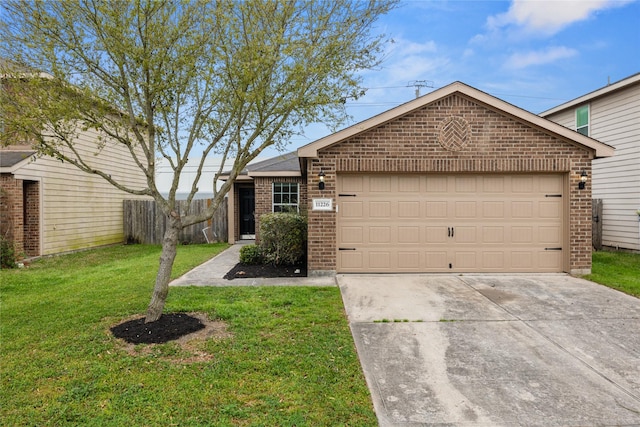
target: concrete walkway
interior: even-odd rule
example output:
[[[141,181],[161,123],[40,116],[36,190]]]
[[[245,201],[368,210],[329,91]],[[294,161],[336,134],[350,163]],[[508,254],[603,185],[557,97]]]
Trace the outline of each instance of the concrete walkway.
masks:
[[[169,286],[336,286],[335,276],[315,277],[275,278],[254,278],[236,279],[230,280],[224,279],[224,275],[232,269],[239,261],[239,253],[242,246],[249,243],[253,243],[253,241],[242,241],[233,245],[210,260],[204,263],[171,282]]]
[[[372,397],[380,426],[636,426],[640,426],[640,300],[597,284],[565,275],[337,275],[338,281],[359,356]]]

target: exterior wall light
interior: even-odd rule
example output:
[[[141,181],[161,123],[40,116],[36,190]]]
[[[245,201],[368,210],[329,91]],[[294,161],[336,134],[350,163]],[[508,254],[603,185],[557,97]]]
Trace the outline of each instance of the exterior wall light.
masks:
[[[584,170],[583,169],[580,175],[580,180],[578,188],[582,190],[583,189],[585,189],[585,185],[588,177],[587,174],[588,173]]]
[[[324,183],[325,177],[325,175],[323,171],[321,170],[318,175],[319,181],[318,186],[319,190],[324,190],[325,186],[325,181]]]

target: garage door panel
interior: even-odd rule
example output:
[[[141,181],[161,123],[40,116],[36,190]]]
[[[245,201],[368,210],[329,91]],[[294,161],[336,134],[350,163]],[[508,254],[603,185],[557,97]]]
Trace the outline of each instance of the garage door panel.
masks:
[[[382,243],[386,244],[391,243],[391,227],[387,226],[378,226],[374,227],[369,227],[369,243]]]
[[[420,226],[400,226],[397,230],[398,242],[399,244],[408,243],[420,243],[421,239]]]
[[[421,217],[420,212],[420,205],[421,205],[419,201],[397,201],[398,213],[398,217],[403,218],[413,218],[417,219]]]
[[[361,175],[341,175],[338,185],[338,193],[361,193],[364,188],[364,183],[365,177]]]
[[[391,252],[387,251],[370,251],[368,255],[369,265],[371,269],[376,270],[381,270],[379,269],[385,270],[389,269],[392,265],[391,260]]]
[[[363,253],[354,251],[338,250],[338,261],[340,266],[346,271],[362,271],[365,267],[363,260]]]
[[[562,210],[562,204],[558,201],[545,201],[543,202],[539,202],[539,211],[538,216],[541,218],[548,218],[557,219],[561,218]]]
[[[391,192],[391,176],[371,176],[369,180],[369,191],[372,193],[378,193],[380,192],[387,193]]]
[[[505,268],[505,264],[508,260],[508,253],[501,251],[486,251],[482,253],[482,263],[483,269],[501,271]]]
[[[533,243],[533,226],[511,226],[511,242],[517,244],[529,244]]]
[[[390,218],[391,214],[391,203],[386,201],[377,201],[375,202],[370,202],[368,206],[368,210],[370,218]]]
[[[443,226],[434,226],[436,227],[426,226],[426,236],[425,243],[430,244],[442,243],[446,243],[448,238],[447,233],[447,227]]]
[[[425,263],[426,271],[448,271],[448,259],[449,255],[447,251],[425,251]]]
[[[563,254],[562,249],[564,209],[563,193],[564,181],[562,174],[512,175],[507,174],[469,175],[371,175],[338,175],[338,187],[343,194],[338,196],[338,247],[355,250],[338,252],[338,271],[343,272],[496,272],[563,271]]]
[[[422,266],[421,258],[419,251],[402,251],[398,253],[398,266],[400,270],[405,270],[409,269],[414,270],[420,270]]]
[[[505,217],[505,201],[486,201],[482,203],[482,214],[483,218],[487,218],[498,219]]]
[[[448,201],[426,201],[426,218],[437,219],[444,219],[448,218]]]
[[[408,192],[413,193],[417,193],[421,191],[421,181],[422,181],[420,176],[410,175],[403,175],[398,177],[398,191],[401,193]]]
[[[361,226],[340,226],[341,236],[341,242],[352,245],[355,244],[360,244],[364,243],[364,228]]]
[[[455,251],[454,257],[453,266],[455,266],[455,271],[474,271],[479,268],[477,261],[478,252],[474,251]]]
[[[521,200],[517,201],[511,201],[511,217],[514,218],[529,219],[533,217],[534,211],[534,203],[531,201],[524,201]]]
[[[504,243],[505,239],[505,231],[503,226],[486,226],[482,228],[482,242],[489,244]]]
[[[463,226],[461,227],[452,227],[452,233],[456,243],[465,244],[471,243],[472,244],[476,244],[478,241],[476,234],[476,226]]]
[[[476,209],[477,201],[458,201],[454,204],[455,208],[455,212],[454,214],[456,218],[475,218],[477,215]]]
[[[560,230],[561,230],[559,226],[542,226],[538,228],[538,243],[551,244],[556,245],[558,248],[561,244],[561,235]]]
[[[341,203],[340,210],[341,208],[341,216],[344,218],[353,218],[362,219],[364,215],[364,207],[362,202],[358,201],[346,201]]]

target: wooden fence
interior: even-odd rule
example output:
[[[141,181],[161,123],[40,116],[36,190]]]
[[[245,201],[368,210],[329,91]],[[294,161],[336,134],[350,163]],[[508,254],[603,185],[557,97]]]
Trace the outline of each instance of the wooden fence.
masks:
[[[167,218],[157,206],[156,202],[152,200],[124,200],[124,227],[125,241],[129,243],[152,244],[161,244],[167,225]],[[223,242],[228,241],[227,202],[225,198],[211,219],[200,223],[185,227],[180,234],[179,243],[184,244]],[[197,213],[205,211],[212,204],[212,199],[201,199],[192,201],[189,213]],[[186,211],[188,207],[185,201],[179,201],[176,211],[180,214]]]

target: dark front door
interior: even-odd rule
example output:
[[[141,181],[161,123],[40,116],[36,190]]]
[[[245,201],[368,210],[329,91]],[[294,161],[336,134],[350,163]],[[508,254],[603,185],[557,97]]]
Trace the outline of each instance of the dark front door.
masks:
[[[255,192],[254,188],[239,188],[239,198],[240,234],[242,239],[245,236],[255,236],[255,220],[254,216],[255,208]]]

